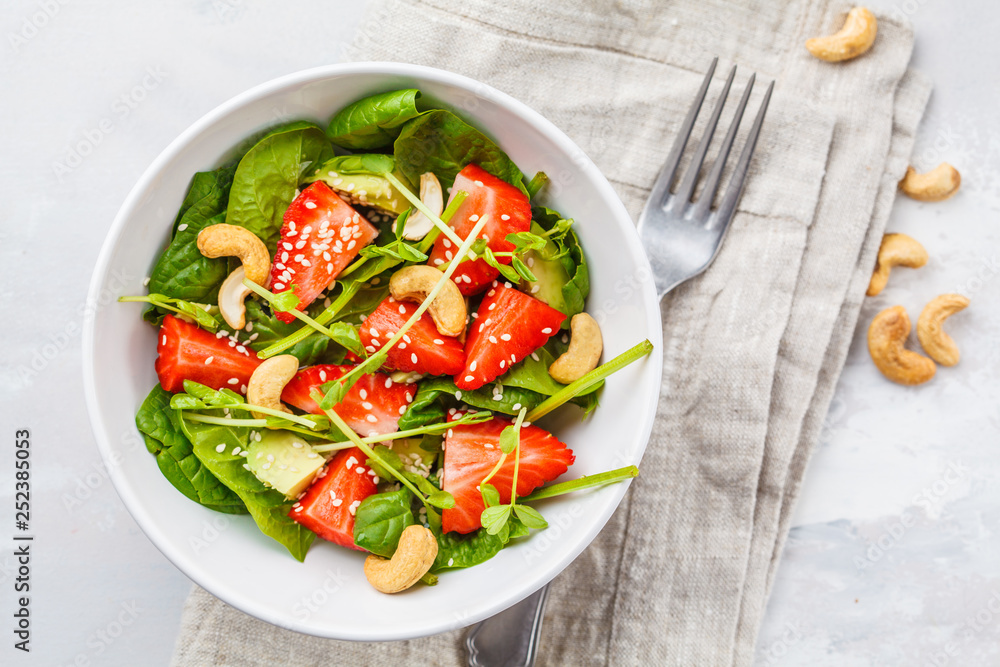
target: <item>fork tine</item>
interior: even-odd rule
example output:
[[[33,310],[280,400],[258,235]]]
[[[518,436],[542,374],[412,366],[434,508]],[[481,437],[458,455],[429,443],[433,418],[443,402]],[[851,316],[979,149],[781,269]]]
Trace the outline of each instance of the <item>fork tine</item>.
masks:
[[[654,183],[646,208],[661,206],[665,197],[668,193],[697,116],[705,97],[719,59],[715,56],[700,87],[695,100],[690,109],[680,129],[669,154],[659,175]],[[640,227],[646,217],[644,213],[640,218]]]
[[[690,164],[676,193],[680,202],[689,202],[694,191],[700,171],[716,128],[718,121],[727,98],[736,72],[736,67],[732,66],[724,86],[717,101],[700,142],[693,156]]]
[[[755,82],[755,72],[749,79],[732,121],[699,199],[695,206],[693,218],[697,220],[705,220],[719,185],[724,167],[729,155],[752,89]]]
[[[773,80],[769,85],[736,167],[715,218],[718,224],[727,225],[731,219],[745,182],[748,171],[749,163],[752,157],[774,86]]]

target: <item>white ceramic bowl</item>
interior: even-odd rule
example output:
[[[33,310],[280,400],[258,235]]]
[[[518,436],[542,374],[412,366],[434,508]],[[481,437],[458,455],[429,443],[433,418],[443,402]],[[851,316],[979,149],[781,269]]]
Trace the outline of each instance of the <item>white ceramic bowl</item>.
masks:
[[[281,546],[259,532],[250,517],[217,514],[190,501],[172,487],[142,444],[133,422],[136,410],[157,379],[153,369],[156,331],[141,321],[139,305],[113,303],[119,295],[146,293],[142,282],[168,238],[171,223],[194,173],[220,166],[236,146],[261,129],[290,119],[313,119],[323,127],[333,113],[354,100],[376,92],[415,86],[430,100],[451,108],[491,136],[529,176],[541,169],[554,178],[546,203],[574,219],[589,261],[592,287],[587,309],[602,322],[607,359],[648,337],[656,347],[651,355],[613,376],[606,385],[599,407],[588,422],[557,415],[545,423],[577,453],[567,479],[639,462],[648,439],[658,399],[661,370],[661,333],[658,305],[645,256],[625,208],[598,169],[566,135],[530,108],[488,86],[442,70],[391,63],[366,63],[328,66],[290,75],[257,87],[216,108],[177,138],[142,175],[118,213],[99,256],[89,293],[93,309],[83,334],[85,393],[96,439],[117,491],[134,518],[157,548],[192,580],[232,606],[275,625],[318,636],[362,641],[399,640],[451,630],[485,619],[530,595],[562,571],[598,534],[626,492],[626,483],[566,496],[538,504],[550,525],[478,567],[444,573],[436,587],[418,587],[397,596],[379,594],[367,583],[362,571],[363,555],[317,540],[303,564],[296,561]]]

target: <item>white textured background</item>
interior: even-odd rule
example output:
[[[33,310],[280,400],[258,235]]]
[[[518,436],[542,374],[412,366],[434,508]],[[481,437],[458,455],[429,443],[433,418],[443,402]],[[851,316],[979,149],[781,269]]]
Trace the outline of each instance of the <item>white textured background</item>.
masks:
[[[1,308],[0,403],[4,433],[0,462],[0,665],[165,665],[169,660],[189,582],[143,537],[104,476],[82,401],[80,330],[87,283],[106,230],[133,183],[158,153],[189,124],[226,99],[256,84],[287,73],[335,61],[360,20],[365,3],[303,1],[269,4],[236,0],[186,0],[170,4],[15,0],[0,8],[0,304]],[[914,65],[935,79],[935,93],[918,141],[915,164],[923,170],[946,158],[963,173],[963,190],[953,202],[925,205],[899,200],[889,230],[907,232],[925,244],[932,259],[921,271],[897,270],[883,295],[870,300],[807,478],[760,640],[758,665],[1000,665],[1000,317],[1000,134],[997,129],[1000,8],[990,0],[872,0],[872,9],[907,14],[919,31]],[[950,290],[968,294],[973,304],[948,325],[963,351],[960,367],[940,370],[932,385],[908,389],[885,382],[868,360],[863,331],[876,311],[899,302],[915,319],[926,300]],[[27,656],[12,648],[13,433],[24,426],[32,430],[34,559],[32,576],[33,652]]]

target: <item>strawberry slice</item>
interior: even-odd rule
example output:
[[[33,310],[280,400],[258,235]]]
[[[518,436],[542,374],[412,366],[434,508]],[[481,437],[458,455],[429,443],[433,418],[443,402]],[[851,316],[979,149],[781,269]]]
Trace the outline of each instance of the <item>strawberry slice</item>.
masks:
[[[299,299],[298,309],[303,310],[315,300],[357,255],[361,248],[373,241],[379,231],[321,181],[317,181],[301,192],[286,209],[270,277],[270,289],[275,292],[282,292],[292,288]],[[279,320],[288,324],[295,319],[291,313],[276,313]]]
[[[347,394],[342,402],[334,407],[334,411],[354,430],[363,437],[393,433],[398,430],[398,421],[417,392],[415,384],[394,383],[388,375],[379,373],[363,375]],[[318,365],[301,369],[286,385],[281,396],[282,401],[311,414],[323,414],[317,403],[310,397],[311,390],[341,377],[355,367],[350,365]]]
[[[501,432],[512,423],[509,419],[495,418],[490,421],[477,424],[453,427],[447,432],[444,449],[443,488],[455,497],[455,508],[442,510],[442,526],[444,532],[469,533],[481,527],[481,515],[485,507],[478,487],[495,466],[501,455],[499,440]],[[538,487],[561,476],[575,460],[573,452],[563,443],[541,428],[533,425],[521,427],[517,491],[518,497],[525,496]],[[512,452],[489,482],[497,488],[502,503],[510,503],[515,460]],[[461,417],[461,413],[456,413],[451,420]]]
[[[505,240],[509,233],[529,231],[531,221],[531,212],[528,197],[517,188],[491,175],[475,164],[468,164],[456,177],[451,192],[467,191],[469,195],[448,222],[462,240],[466,239],[481,216],[489,215],[489,219],[479,236],[487,239],[489,248],[495,252],[508,252],[514,249],[514,245]],[[500,273],[482,259],[472,261],[463,261],[451,277],[465,296],[481,293]],[[433,266],[440,266],[451,260],[453,253],[458,250],[454,243],[442,234],[436,241],[428,261]],[[510,264],[510,257],[500,257],[500,262]]]
[[[317,480],[310,486],[300,500],[294,504],[289,515],[295,521],[316,533],[319,537],[347,548],[365,551],[354,544],[353,534],[356,510],[360,502],[377,491],[374,473],[365,464],[368,457],[357,447],[338,452],[317,476]]]
[[[245,394],[247,384],[254,371],[262,362],[253,351],[236,342],[234,338],[225,336],[223,331],[213,334],[193,324],[168,314],[164,319],[159,334],[157,349],[158,355],[154,367],[162,387],[169,392],[182,392],[184,379],[191,380],[215,389],[227,388]]]
[[[452,375],[460,371],[464,364],[464,349],[458,339],[440,334],[429,314],[425,312],[407,332],[399,343],[390,350],[384,367],[396,370],[417,372],[432,375]],[[396,300],[390,296],[385,300],[366,318],[359,331],[362,344],[370,354],[389,341],[418,308],[417,304]]]
[[[555,335],[565,318],[564,314],[531,296],[511,287],[510,283],[495,283],[483,299],[467,335],[465,367],[455,376],[455,385],[464,390],[474,390],[497,378],[513,365],[545,344],[551,336]]]

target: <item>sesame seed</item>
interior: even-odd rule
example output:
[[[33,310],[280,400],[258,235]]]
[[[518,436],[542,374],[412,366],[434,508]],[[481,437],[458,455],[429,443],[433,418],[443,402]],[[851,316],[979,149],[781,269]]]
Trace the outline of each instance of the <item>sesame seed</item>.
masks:
[[[452,260],[453,258],[453,253],[449,250],[450,251],[446,251],[445,256],[447,260]]]
[[[466,375],[465,377],[465,381],[468,382],[470,382],[474,380],[474,376],[470,375]]]
[[[457,390],[455,393],[455,396],[456,400],[461,400],[462,396],[462,394],[461,390]]]
[[[143,286],[148,286],[151,280],[151,277],[148,276],[144,278],[143,282]]]
[[[281,283],[275,283],[273,287],[277,290],[283,290],[285,287],[285,285]]]
[[[531,294],[535,294],[539,292],[540,290],[540,285],[536,284],[533,284],[530,290]]]
[[[538,355],[534,352],[532,352],[531,355],[530,355],[533,360],[537,362],[541,360],[540,359]]]
[[[477,365],[477,361],[475,360],[474,359],[470,365],[470,371],[475,371]]]
[[[400,349],[405,349],[406,347],[406,343],[404,342],[399,342],[397,347]]]
[[[205,359],[204,363],[207,365],[211,364],[214,359],[214,356],[210,356]]]
[[[189,226],[185,223],[183,223],[178,226],[178,231],[185,231],[188,227]]]
[[[161,339],[162,340],[162,344],[165,345],[167,344],[167,336],[164,334]]]
[[[303,447],[302,443],[297,441],[293,441],[292,444],[293,448],[301,448]]]
[[[326,371],[321,369],[319,375],[321,381],[325,382],[327,378],[327,376]]]
[[[231,455],[234,456],[238,456],[240,453],[240,448],[241,447],[237,446],[232,450]]]
[[[228,380],[228,384],[233,385],[237,384],[239,383],[239,379],[234,377]]]
[[[479,180],[475,180],[474,183],[475,185],[479,187],[483,187],[484,186],[483,182]]]
[[[224,452],[226,448],[225,444],[219,444],[216,448],[216,452],[220,453]]]
[[[445,248],[449,248],[453,247],[451,242],[448,238],[444,238],[443,240],[443,244]]]
[[[497,344],[497,340],[495,336],[490,335],[488,338],[489,342],[493,344]]]
[[[246,348],[242,345],[237,345],[235,349],[239,352],[245,354],[247,353]]]
[[[552,329],[548,327],[541,329],[541,331],[542,333],[548,335],[552,333]]]
[[[311,201],[306,201],[304,204],[305,208],[310,209],[314,209],[317,207],[315,203]]]
[[[274,458],[273,454],[268,454],[266,457],[267,461],[273,463],[275,460],[275,456]]]
[[[469,220],[473,222],[477,222],[479,219],[479,215],[477,214],[473,214],[469,216]]]
[[[445,261],[439,258],[436,258],[434,261],[434,265],[437,266],[443,265]]]
[[[270,462],[266,462],[261,466],[262,470],[268,470],[271,468],[272,464]]]
[[[345,467],[349,470],[355,465],[359,462],[358,461],[355,456],[351,456],[345,463]]]
[[[527,421],[523,421],[525,422],[522,422],[522,427],[529,427],[531,426],[531,422]]]
[[[496,307],[496,303],[491,303],[488,308],[489,311],[491,311],[495,309]]]
[[[411,360],[414,364],[418,363],[418,358],[416,354],[417,353],[411,353]]]
[[[398,308],[400,314],[406,314],[406,310],[405,306],[401,305]]]
[[[401,405],[398,410],[399,414],[401,415],[405,414],[405,413],[407,409],[405,405]]]
[[[370,414],[366,416],[366,421],[373,423],[375,423],[379,420],[373,415]]]
[[[521,409],[521,407],[522,407],[520,403],[515,403],[513,406],[513,410],[517,411]]]
[[[336,507],[338,507],[342,505],[343,500],[338,498],[332,501],[332,505]]]
[[[391,377],[387,377],[384,384],[385,388],[391,388],[393,383]]]
[[[288,242],[283,242],[282,244],[282,248],[287,251],[289,251],[293,250],[293,244],[292,244]]]
[[[454,558],[449,558],[448,562],[448,566],[451,567],[454,565]]]
[[[361,404],[365,410],[369,410],[369,411],[373,409],[373,405],[369,402],[365,401]]]
[[[505,368],[506,364],[506,360],[501,360],[500,363],[500,368]]]
[[[367,398],[367,392],[366,390],[362,388],[359,393],[361,399],[363,400]]]
[[[359,465],[359,466],[355,467],[354,470],[357,474],[364,474],[366,471],[366,469]]]
[[[506,221],[510,219],[510,216],[507,214],[502,214],[501,216],[501,220]]]
[[[505,334],[500,335],[500,339],[506,341],[510,341],[511,339],[510,334]]]
[[[443,345],[444,343],[445,342],[441,339],[434,339],[433,342],[434,344],[439,345]]]
[[[413,393],[409,393],[409,391],[406,395],[406,401],[407,403],[411,403],[413,400]]]
[[[378,338],[380,337],[380,334],[378,330],[373,327],[368,330],[373,337]]]
[[[371,345],[367,345],[369,346],[365,346],[365,350],[369,353],[374,353],[376,352],[376,348]]]

